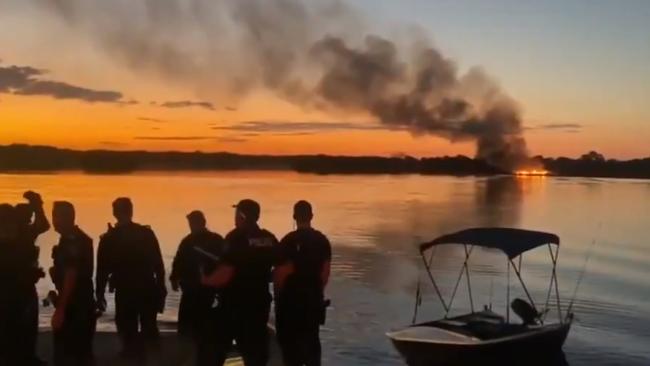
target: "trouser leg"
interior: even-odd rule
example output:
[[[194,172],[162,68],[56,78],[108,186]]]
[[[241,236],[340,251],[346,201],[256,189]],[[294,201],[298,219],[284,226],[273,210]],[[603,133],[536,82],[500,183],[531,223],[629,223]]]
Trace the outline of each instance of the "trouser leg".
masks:
[[[300,366],[300,360],[296,346],[296,333],[293,325],[291,321],[291,314],[282,307],[276,307],[276,336],[281,350],[283,361],[285,366]]]
[[[93,307],[90,303],[86,306],[75,308],[71,308],[66,317],[67,324],[63,323],[65,328],[67,326],[68,333],[65,339],[65,348],[69,349],[74,360],[74,365],[85,366],[92,365],[94,361],[93,350],[93,343],[96,324],[96,320]]]
[[[320,366],[321,362],[321,349],[319,333],[320,329],[320,314],[316,307],[307,307],[300,304],[290,304],[276,308],[276,319],[278,338],[282,352],[285,365],[290,366]]]
[[[7,296],[1,296],[4,294],[0,294],[0,365],[6,365],[10,364],[10,346],[10,337],[9,337],[11,328],[12,328],[10,312],[10,303],[11,299]]]
[[[38,300],[35,288],[34,288],[24,294],[20,300],[16,309],[18,313],[18,322],[16,332],[10,336],[15,337],[15,345],[17,352],[17,359],[20,365],[30,365],[35,364],[37,360],[36,353],[36,346],[38,330]]]
[[[231,315],[226,311],[222,309],[214,309],[207,315],[207,319],[201,331],[201,336],[198,340],[197,366],[221,366],[225,363],[227,356],[231,349],[236,328]]]
[[[236,339],[237,345],[246,366],[264,366],[268,363],[269,353],[269,339],[268,326],[269,306],[256,308],[244,309],[240,310],[236,317],[239,326]]]
[[[24,336],[22,321],[24,310],[23,301],[18,294],[13,293],[6,297],[4,302],[0,306],[2,313],[0,317],[2,319],[0,331],[0,339],[2,342],[0,345],[0,359],[3,365],[13,365],[25,361],[20,359],[22,352],[19,340]]]
[[[304,335],[303,358],[305,366],[321,366],[321,361],[322,355],[320,338],[319,334],[320,330],[319,324],[312,324],[310,328],[306,331]]]
[[[24,341],[25,343],[25,358],[31,361],[32,363],[37,360],[36,352],[38,332],[38,316],[39,312],[38,303],[38,298],[35,287],[30,293],[26,303],[27,309],[26,320],[25,327],[26,325],[27,336]]]
[[[115,320],[118,333],[122,343],[122,351],[124,356],[132,356],[138,347],[138,313],[137,308],[134,303],[134,299],[130,299],[130,297],[117,291],[115,298]]]
[[[179,308],[178,317],[178,333],[184,336],[191,336],[192,320],[193,315],[192,312],[192,296],[189,291],[183,290],[181,297]]]
[[[286,330],[282,332],[277,334],[283,360],[285,366],[300,366],[301,364],[298,350],[296,347],[295,335],[290,331]]]
[[[145,303],[140,310],[139,315],[141,330],[144,339],[148,342],[157,341],[159,338],[159,330],[157,322],[157,315],[158,313],[155,304],[149,303]]]

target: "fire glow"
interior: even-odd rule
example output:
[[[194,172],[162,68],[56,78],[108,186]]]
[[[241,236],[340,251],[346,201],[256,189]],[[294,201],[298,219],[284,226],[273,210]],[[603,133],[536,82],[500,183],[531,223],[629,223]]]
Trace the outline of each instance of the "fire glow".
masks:
[[[523,170],[519,170],[515,171],[515,175],[520,176],[545,176],[549,175],[550,172],[544,169],[521,169]]]

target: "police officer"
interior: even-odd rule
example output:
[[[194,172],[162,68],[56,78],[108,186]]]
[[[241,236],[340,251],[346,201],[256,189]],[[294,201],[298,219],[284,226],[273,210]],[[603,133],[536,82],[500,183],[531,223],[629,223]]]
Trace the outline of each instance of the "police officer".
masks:
[[[0,365],[9,365],[14,363],[12,350],[14,350],[12,342],[15,338],[12,332],[15,328],[14,322],[14,294],[6,290],[12,285],[14,276],[11,259],[14,255],[14,245],[16,237],[17,228],[16,224],[15,210],[13,206],[9,204],[4,203],[0,205],[0,287],[4,290],[0,292]]]
[[[39,235],[49,230],[49,223],[43,210],[43,202],[40,195],[29,190],[23,196],[28,202],[16,205],[10,215],[12,219],[9,230],[9,236],[5,238],[7,255],[9,260],[4,271],[9,274],[9,278],[4,280],[3,287],[4,299],[0,299],[4,304],[1,315],[4,319],[0,333],[2,333],[2,352],[10,365],[40,365],[44,363],[36,357],[36,346],[38,330],[38,300],[35,283],[44,276],[44,272],[38,265],[39,248],[34,244]],[[9,212],[5,206],[5,211]]]
[[[178,319],[178,334],[196,339],[201,336],[201,333],[216,295],[216,289],[201,285],[201,268],[211,272],[215,267],[219,258],[222,254],[224,239],[218,234],[207,229],[205,215],[200,211],[193,211],[187,215],[190,232],[181,242],[174,257],[170,279],[173,291],[182,290]]]
[[[163,311],[166,290],[163,261],[158,241],[153,231],[149,227],[132,222],[133,206],[130,198],[118,198],[113,203],[113,214],[117,221],[115,227],[109,226],[109,230],[101,237],[98,248],[96,287],[96,297],[100,310],[105,310],[106,305],[105,294],[106,285],[110,282],[110,288],[115,291],[115,319],[118,332],[122,342],[122,354],[123,358],[140,359],[145,357],[145,345],[156,345],[160,334],[157,325],[157,313]]]
[[[54,361],[56,366],[65,365],[84,366],[93,364],[92,345],[96,322],[94,297],[92,280],[94,255],[92,239],[81,230],[75,223],[75,208],[70,202],[58,201],[53,204],[52,219],[54,228],[60,235],[59,243],[52,250],[53,266],[50,272],[58,293],[55,305],[55,311],[51,320],[51,324],[54,334]]]
[[[293,214],[297,229],[284,237],[280,244],[278,264],[274,272],[274,288],[276,292],[276,326],[278,339],[286,366],[317,366],[321,364],[321,348],[319,336],[320,325],[324,323],[325,309],[324,290],[328,282],[330,273],[331,247],[327,237],[319,231],[312,228],[311,223],[313,217],[312,206],[306,201],[299,201],[294,205]]]
[[[267,323],[269,316],[271,297],[269,286],[274,258],[278,243],[274,235],[258,226],[258,220],[260,216],[260,207],[258,203],[248,198],[239,202],[235,207],[235,228],[226,237],[226,246],[221,262],[215,271],[201,279],[204,284],[220,289],[219,300],[213,314],[214,321],[209,339],[214,345],[210,348],[203,346],[199,356],[199,365],[223,365],[234,339],[246,366],[262,366],[268,364],[269,344]]]

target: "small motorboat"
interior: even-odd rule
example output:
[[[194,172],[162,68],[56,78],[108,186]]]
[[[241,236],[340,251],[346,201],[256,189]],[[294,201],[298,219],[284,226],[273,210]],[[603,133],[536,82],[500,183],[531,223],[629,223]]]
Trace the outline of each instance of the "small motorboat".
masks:
[[[571,327],[573,315],[569,310],[562,314],[556,271],[560,240],[557,235],[541,232],[507,228],[474,228],[443,236],[420,245],[419,251],[429,278],[445,312],[444,317],[439,320],[418,323],[416,319],[418,308],[421,304],[419,285],[416,297],[416,304],[413,324],[402,329],[387,334],[396,348],[410,366],[493,364],[507,364],[513,361],[518,364],[535,364],[544,360],[563,358],[561,350]],[[512,311],[521,318],[521,322],[510,322],[510,307],[505,317],[492,311],[487,305],[480,311],[474,311],[470,277],[469,259],[475,246],[500,250],[507,256],[508,276],[507,303],[511,305]],[[541,246],[548,246],[553,266],[544,310],[538,310],[521,276],[521,259],[518,264],[514,261],[524,253]],[[455,244],[464,246],[465,259],[450,300],[445,300],[435,279],[432,270],[433,251],[438,245]],[[466,277],[472,311],[464,315],[448,317],[462,277]],[[516,299],[510,302],[510,274],[513,270],[524,290],[528,300]],[[546,316],[550,309],[548,305],[555,305],[558,315],[557,322],[546,322]]]

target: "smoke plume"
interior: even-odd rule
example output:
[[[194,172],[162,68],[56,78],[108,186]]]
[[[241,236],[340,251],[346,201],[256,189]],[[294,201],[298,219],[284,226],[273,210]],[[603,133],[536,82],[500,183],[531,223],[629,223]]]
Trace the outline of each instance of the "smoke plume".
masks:
[[[405,44],[367,32],[364,18],[344,3],[334,0],[307,1],[293,0],[51,0],[46,7],[74,29],[87,35],[116,60],[138,72],[154,72],[168,80],[191,86],[202,96],[214,90],[225,91],[229,97],[242,97],[252,90],[266,89],[291,102],[304,107],[367,114],[383,124],[405,128],[418,135],[433,134],[454,141],[476,141],[476,156],[505,169],[511,169],[524,162],[527,154],[520,113],[515,102],[479,68],[460,73],[455,64],[429,43],[421,39]]]

